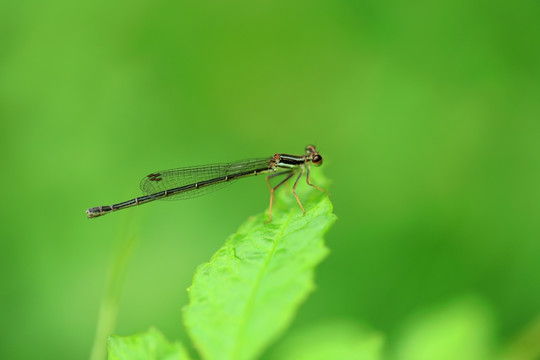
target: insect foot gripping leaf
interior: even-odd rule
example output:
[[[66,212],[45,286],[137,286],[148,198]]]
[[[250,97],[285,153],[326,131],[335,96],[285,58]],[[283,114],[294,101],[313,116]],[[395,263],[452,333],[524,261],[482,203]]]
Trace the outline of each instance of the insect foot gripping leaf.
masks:
[[[290,191],[284,191],[277,201],[280,208],[276,210],[271,223],[265,224],[268,214],[261,214],[246,221],[237,232],[229,237],[223,247],[206,263],[200,266],[195,273],[192,286],[188,289],[190,302],[184,309],[184,322],[187,330],[202,358],[208,360],[224,359],[239,360],[254,359],[274,340],[284,331],[293,318],[297,309],[314,287],[314,269],[328,253],[323,241],[323,236],[335,221],[330,200],[323,192],[303,184],[298,193],[307,212],[304,217]],[[325,185],[319,177],[318,185]]]

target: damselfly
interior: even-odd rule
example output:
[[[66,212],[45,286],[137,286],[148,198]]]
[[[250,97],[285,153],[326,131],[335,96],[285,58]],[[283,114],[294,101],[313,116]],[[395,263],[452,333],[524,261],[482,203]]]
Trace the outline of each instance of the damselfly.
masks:
[[[306,183],[326,193],[323,189],[310,183],[310,165],[319,166],[323,163],[322,156],[318,153],[313,145],[308,145],[305,150],[305,155],[275,154],[269,158],[253,159],[235,162],[174,169],[152,173],[143,178],[140,184],[140,188],[146,195],[116,204],[89,208],[86,212],[89,218],[99,217],[108,213],[157,200],[177,200],[193,198],[207,194],[223,187],[240,178],[255,175],[271,173],[265,178],[270,192],[269,222],[271,219],[274,191],[296,174],[299,173],[291,190],[305,215],[305,210],[296,193],[296,187],[300,178],[306,173]],[[279,176],[286,176],[278,184],[272,187],[269,180]]]

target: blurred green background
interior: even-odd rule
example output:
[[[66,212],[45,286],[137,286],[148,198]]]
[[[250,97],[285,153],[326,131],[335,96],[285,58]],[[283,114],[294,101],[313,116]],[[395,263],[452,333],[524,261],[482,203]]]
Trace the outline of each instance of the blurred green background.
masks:
[[[88,221],[84,212],[88,207],[120,202],[139,195],[138,183],[143,176],[155,170],[271,155],[276,152],[302,153],[306,144],[315,143],[326,161],[320,170],[333,181],[330,192],[339,220],[326,238],[332,253],[317,271],[318,288],[301,309],[290,331],[333,320],[366,325],[384,334],[388,353],[398,352],[405,331],[418,315],[470,298],[485,323],[490,350],[497,354],[525,342],[520,351],[538,359],[540,302],[540,45],[539,6],[537,1],[264,1],[24,1],[0,2],[0,143],[2,154],[2,180],[0,266],[2,271],[0,352],[5,359],[85,359],[90,355],[108,270],[128,236],[135,236],[137,245],[128,264],[115,332],[126,336],[155,325],[169,338],[189,342],[181,324],[181,312],[195,268],[210,257],[246,217],[264,210],[269,199],[264,179],[251,179],[204,198],[182,202],[158,202]]]

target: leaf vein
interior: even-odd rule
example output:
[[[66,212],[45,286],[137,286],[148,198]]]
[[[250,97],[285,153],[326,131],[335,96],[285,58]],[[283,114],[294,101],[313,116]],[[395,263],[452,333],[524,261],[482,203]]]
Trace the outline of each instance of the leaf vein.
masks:
[[[247,318],[249,317],[253,310],[255,299],[260,287],[262,279],[267,271],[268,267],[277,248],[277,247],[284,235],[284,233],[293,217],[292,212],[288,217],[286,222],[282,223],[281,229],[265,261],[258,274],[252,291],[248,299],[245,311],[238,329],[236,340],[234,347],[233,355],[232,359],[238,358],[237,354],[240,348],[241,340],[244,335],[247,322]]]

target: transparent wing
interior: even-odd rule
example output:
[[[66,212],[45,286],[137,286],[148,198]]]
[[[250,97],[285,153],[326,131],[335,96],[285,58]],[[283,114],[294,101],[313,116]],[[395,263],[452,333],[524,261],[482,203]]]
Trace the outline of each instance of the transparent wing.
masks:
[[[193,189],[163,198],[163,200],[179,200],[197,197],[213,192],[230,184],[238,178],[233,175],[259,171],[268,168],[270,161],[273,159],[271,158],[245,160],[232,163],[226,163],[174,169],[156,172],[148,175],[141,180],[140,187],[141,191],[148,195],[189,185],[226,176],[231,176],[230,181],[225,181],[219,182]]]

